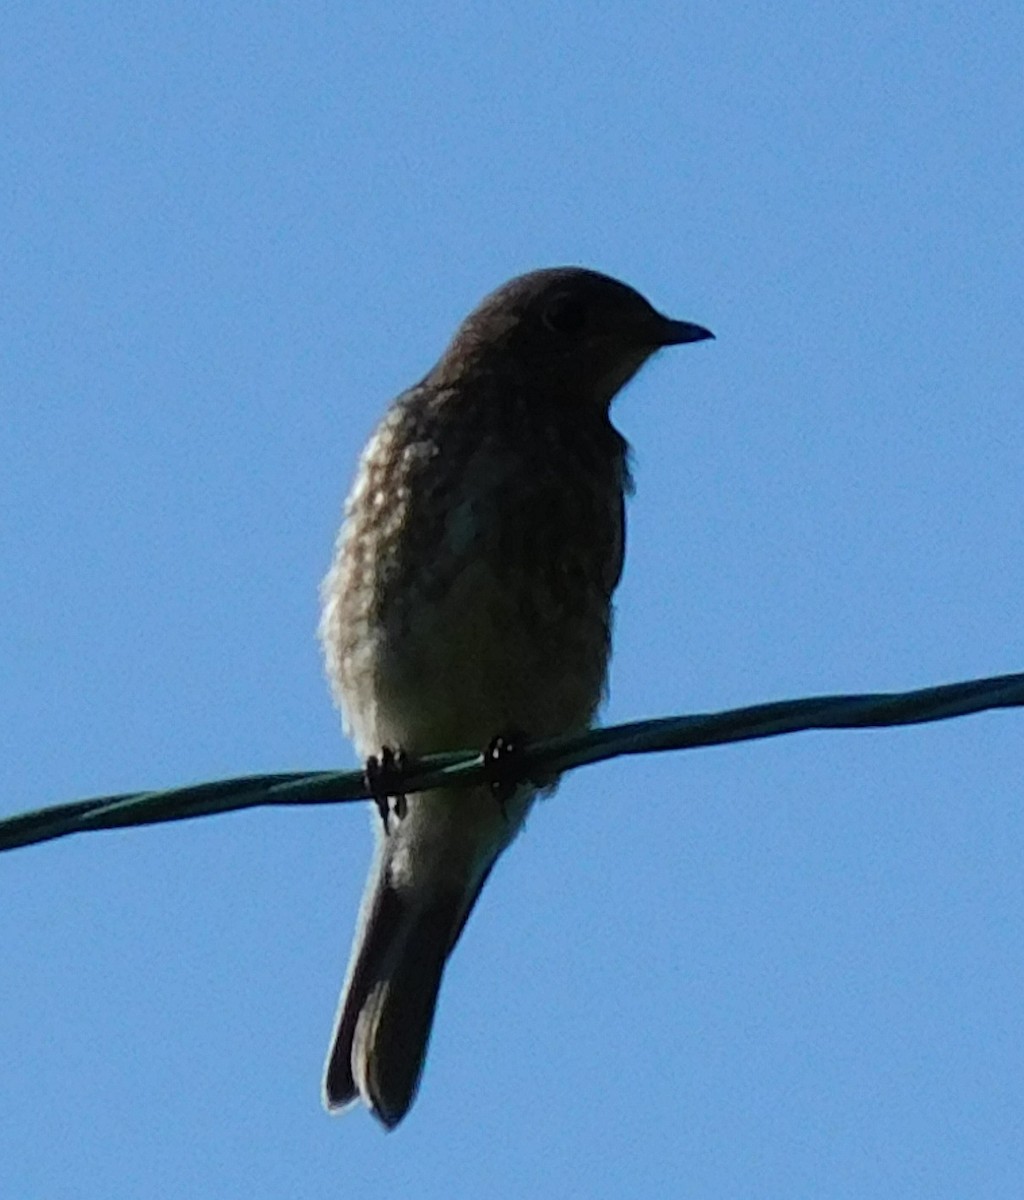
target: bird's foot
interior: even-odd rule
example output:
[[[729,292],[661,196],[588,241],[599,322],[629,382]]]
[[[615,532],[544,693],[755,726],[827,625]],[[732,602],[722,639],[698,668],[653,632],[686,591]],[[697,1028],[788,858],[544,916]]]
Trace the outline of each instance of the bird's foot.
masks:
[[[400,790],[401,776],[408,766],[408,758],[404,750],[383,746],[379,757],[375,755],[367,757],[364,772],[367,789],[371,794],[380,815],[385,834],[389,834],[389,817],[392,811],[390,801],[394,800],[393,814],[397,822],[404,818],[407,806],[405,794]]]
[[[522,779],[525,737],[520,731],[509,731],[493,738],[484,751],[483,758],[487,781],[506,821],[508,820],[507,805]]]

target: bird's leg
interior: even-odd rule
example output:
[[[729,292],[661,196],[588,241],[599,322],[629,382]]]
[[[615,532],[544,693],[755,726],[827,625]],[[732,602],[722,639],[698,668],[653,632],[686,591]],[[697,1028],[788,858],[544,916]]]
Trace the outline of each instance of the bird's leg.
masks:
[[[523,747],[526,739],[521,731],[508,731],[494,737],[483,752],[483,759],[488,783],[507,822],[507,803],[514,793],[517,786],[522,781]]]
[[[382,746],[380,758],[373,754],[367,758],[364,770],[365,780],[380,815],[385,834],[389,832],[390,799],[394,798],[394,817],[400,821],[406,814],[406,795],[399,790],[400,779],[408,764],[407,754],[401,749],[396,751],[388,746]]]

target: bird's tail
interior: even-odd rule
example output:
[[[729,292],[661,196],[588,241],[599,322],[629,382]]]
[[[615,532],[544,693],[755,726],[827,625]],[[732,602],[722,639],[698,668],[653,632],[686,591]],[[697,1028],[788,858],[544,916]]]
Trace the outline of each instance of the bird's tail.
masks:
[[[385,1126],[392,1129],[407,1112],[415,1095],[424,1061],[444,966],[480,889],[448,889],[397,889],[388,878],[386,853],[379,857],[366,895],[326,1065],[323,1086],[324,1102],[329,1111],[341,1109],[360,1097]]]

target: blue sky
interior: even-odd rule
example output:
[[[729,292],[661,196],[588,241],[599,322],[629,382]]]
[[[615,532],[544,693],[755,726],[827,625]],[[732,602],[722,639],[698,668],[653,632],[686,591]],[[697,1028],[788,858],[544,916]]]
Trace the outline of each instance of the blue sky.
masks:
[[[389,398],[427,370],[461,316],[506,277],[543,264],[584,263],[627,279],[666,311],[714,328],[717,342],[663,355],[618,400],[615,419],[635,448],[636,481],[606,720],[616,721],[820,693],[907,688],[1022,669],[1024,152],[1020,4],[503,4],[86,5],[12,2],[0,17],[3,183],[0,362],[0,804],[2,811],[250,772],[353,765],[323,682],[315,638],[317,592],[357,452]],[[7,1196],[23,1198],[370,1196],[1018,1197],[1024,1166],[1024,929],[1021,712],[1005,711],[916,729],[810,735],[592,767],[567,778],[498,868],[448,970],[422,1091],[405,1125],[387,1137],[364,1112],[331,1121],[319,1108],[319,1076],[370,848],[366,814],[351,807],[250,813],[133,832],[88,835],[5,855],[0,874],[0,1153]]]

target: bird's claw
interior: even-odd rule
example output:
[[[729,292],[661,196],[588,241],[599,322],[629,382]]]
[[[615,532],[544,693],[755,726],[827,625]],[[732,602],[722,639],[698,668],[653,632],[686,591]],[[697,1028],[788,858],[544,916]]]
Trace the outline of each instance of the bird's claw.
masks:
[[[396,821],[403,819],[407,809],[406,795],[400,790],[401,777],[408,765],[407,755],[400,749],[396,751],[388,746],[383,746],[379,757],[373,754],[367,757],[364,769],[366,785],[379,812],[385,834],[389,834],[389,817],[392,811],[390,800],[394,800],[393,812]]]
[[[505,820],[508,820],[507,804],[521,781],[525,737],[519,731],[510,731],[493,738],[484,751],[483,761],[488,783]]]

